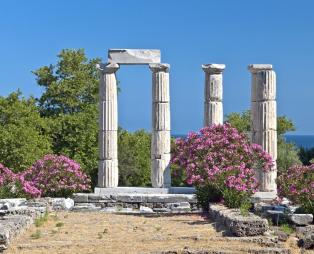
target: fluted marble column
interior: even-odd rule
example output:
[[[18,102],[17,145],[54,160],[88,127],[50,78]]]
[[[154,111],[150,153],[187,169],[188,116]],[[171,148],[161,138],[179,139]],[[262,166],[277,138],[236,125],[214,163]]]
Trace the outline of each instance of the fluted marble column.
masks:
[[[150,64],[149,67],[152,72],[152,129],[151,152],[151,181],[153,187],[171,187],[171,177],[169,164],[170,162],[170,108],[169,81],[169,71],[170,65],[166,64]]]
[[[99,159],[98,178],[98,187],[118,187],[118,148],[117,141],[118,121],[117,98],[117,82],[115,72],[119,69],[119,65],[114,63],[108,63],[106,64],[101,64],[98,66],[100,70],[100,85],[99,92],[100,96],[99,109],[99,153],[100,161]]]
[[[276,164],[277,156],[277,120],[276,97],[276,75],[272,68],[272,65],[268,64],[252,64],[248,66],[248,68],[252,74],[251,101],[251,120],[252,142],[261,145],[264,150],[272,156],[274,164],[273,170],[267,173],[265,173],[259,170],[258,174],[260,186],[260,191],[265,192],[276,192],[277,188],[276,184],[277,170]]]
[[[206,64],[201,66],[205,73],[205,86],[204,93],[205,97],[204,106],[204,126],[209,126],[215,124],[223,124],[223,106],[222,102],[223,92],[223,80],[222,73],[225,68],[225,64]]]

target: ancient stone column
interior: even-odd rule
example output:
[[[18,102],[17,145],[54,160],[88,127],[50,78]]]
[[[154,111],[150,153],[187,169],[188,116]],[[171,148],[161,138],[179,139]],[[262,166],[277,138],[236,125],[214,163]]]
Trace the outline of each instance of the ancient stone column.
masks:
[[[99,158],[100,156],[98,172],[98,187],[118,187],[118,149],[117,140],[118,122],[117,99],[117,82],[115,72],[119,69],[119,65],[114,63],[108,63],[106,64],[101,64],[98,66],[100,70],[100,85],[99,92],[100,96],[99,109]]]
[[[206,64],[201,66],[205,73],[205,87],[204,92],[205,96],[204,109],[204,126],[209,126],[215,124],[223,124],[223,106],[222,102],[223,90],[223,80],[222,73],[225,68],[225,64]]]
[[[277,152],[277,121],[276,98],[276,74],[272,69],[272,65],[268,64],[252,64],[248,66],[248,68],[252,74],[251,93],[251,120],[252,142],[261,145],[263,149],[271,155],[274,163],[273,170],[267,173],[260,170],[257,171],[260,185],[260,191],[265,192],[276,192],[277,188],[276,184],[277,170],[276,166]]]
[[[150,64],[149,67],[152,72],[152,128],[151,151],[151,181],[153,187],[171,187],[171,177],[169,164],[170,162],[170,106],[169,83],[169,70],[170,66],[167,64],[157,64]]]

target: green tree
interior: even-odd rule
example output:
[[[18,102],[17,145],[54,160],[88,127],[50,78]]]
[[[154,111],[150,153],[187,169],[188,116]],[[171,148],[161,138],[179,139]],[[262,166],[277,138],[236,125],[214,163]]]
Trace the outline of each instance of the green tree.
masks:
[[[55,154],[63,154],[79,162],[83,170],[91,176],[95,185],[96,181],[98,160],[98,147],[97,143],[98,129],[98,97],[99,75],[95,65],[101,61],[97,58],[88,60],[83,49],[73,50],[66,49],[61,51],[56,65],[44,66],[34,71],[38,85],[45,89],[42,95],[38,100],[40,112],[43,117],[50,122],[52,127],[49,134],[52,139],[52,149]]]
[[[228,122],[240,132],[249,132],[251,127],[250,126],[250,121],[251,123],[250,116],[250,110],[246,110],[241,113],[234,112],[227,115],[226,120],[226,122]]]
[[[51,140],[47,135],[49,128],[49,122],[47,122],[41,118],[34,98],[27,99],[22,97],[20,91],[13,93],[6,97],[0,97],[0,163],[16,172],[22,171],[33,164],[37,160],[47,153],[51,153]]]
[[[151,182],[150,178],[151,170],[150,148],[151,144],[151,135],[143,130],[140,130],[133,133],[128,132],[120,128],[119,130],[118,139],[119,178],[119,184],[122,186],[150,186]]]
[[[277,124],[278,146],[277,148],[278,152],[277,161],[277,165],[279,173],[284,170],[295,164],[301,164],[298,153],[298,149],[295,145],[291,143],[287,143],[284,136],[287,132],[294,131],[295,127],[291,119],[290,119],[285,116],[277,116]],[[240,132],[244,132],[248,133],[251,131],[250,122],[251,122],[250,117],[250,109],[241,113],[231,113],[226,116],[226,122],[229,122],[233,126],[239,130]]]

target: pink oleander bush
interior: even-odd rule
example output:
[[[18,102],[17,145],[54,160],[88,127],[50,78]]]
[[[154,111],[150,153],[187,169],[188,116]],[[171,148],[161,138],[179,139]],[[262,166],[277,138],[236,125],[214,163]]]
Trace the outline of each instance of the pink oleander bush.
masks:
[[[278,191],[279,197],[285,197],[289,199],[294,203],[300,205],[302,210],[306,213],[310,213],[314,214],[314,164],[309,166],[295,165],[291,167],[286,171],[281,173],[281,174],[277,179]]]
[[[215,192],[215,197],[209,197],[209,200],[204,201],[203,206],[209,201],[216,201],[223,198],[224,203],[231,208],[236,207],[240,207],[241,203],[246,202],[250,196],[257,190],[258,184],[255,175],[254,169],[259,168],[265,171],[271,170],[272,164],[272,159],[270,155],[262,150],[261,146],[250,143],[245,135],[240,133],[228,123],[223,125],[215,125],[201,129],[199,133],[191,132],[186,139],[177,139],[172,153],[173,155],[171,161],[174,171],[179,171],[185,170],[186,180],[188,184],[192,184],[196,186],[199,196],[211,195]],[[173,174],[182,175],[180,171]]]
[[[1,164],[0,165],[0,198],[16,198],[20,197],[33,198],[39,197],[41,195],[41,191],[34,186],[33,187],[32,183],[24,179],[23,175],[17,174],[16,174],[12,171]]]
[[[34,186],[40,190],[42,196],[59,197],[64,197],[69,196],[75,192],[82,191],[88,191],[91,186],[91,181],[89,177],[81,170],[80,164],[72,160],[65,156],[51,155],[46,155],[41,159],[37,161],[28,169],[22,174],[24,178]]]

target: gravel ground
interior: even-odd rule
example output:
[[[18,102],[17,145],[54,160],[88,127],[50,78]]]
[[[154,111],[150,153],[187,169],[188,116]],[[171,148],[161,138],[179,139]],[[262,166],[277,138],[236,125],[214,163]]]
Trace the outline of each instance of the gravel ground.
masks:
[[[217,232],[214,225],[208,218],[198,214],[176,215],[161,216],[157,215],[134,215],[112,214],[97,212],[80,213],[78,212],[57,212],[49,215],[49,219],[44,224],[37,227],[34,225],[27,231],[15,239],[5,254],[33,254],[42,253],[57,254],[74,253],[112,254],[119,253],[160,253],[163,251],[176,251],[179,253],[185,249],[197,250],[220,251],[223,253],[248,253],[249,250],[265,250],[266,247],[256,243],[239,241],[239,238],[227,237],[223,237],[223,232]],[[288,241],[285,247],[288,247],[292,253],[300,253],[298,249],[293,245],[292,241]]]

